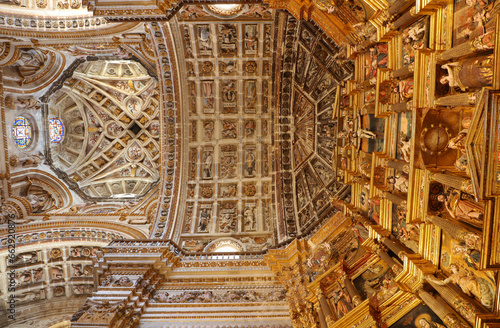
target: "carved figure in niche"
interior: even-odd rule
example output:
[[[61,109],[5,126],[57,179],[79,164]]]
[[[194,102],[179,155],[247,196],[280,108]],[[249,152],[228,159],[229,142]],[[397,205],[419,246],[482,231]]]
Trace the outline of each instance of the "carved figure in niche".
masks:
[[[457,159],[454,164],[455,168],[460,171],[466,171],[466,174],[470,175],[469,174],[469,169],[467,157],[466,155],[463,155]]]
[[[409,184],[407,179],[405,176],[398,172],[393,176],[388,177],[387,179],[387,183],[393,185],[394,189],[404,193],[408,193],[408,184]]]
[[[213,136],[214,130],[214,122],[212,121],[208,121],[204,123],[204,129],[205,139],[209,141],[211,141]]]
[[[44,51],[31,49],[30,50],[22,51],[19,58],[15,63],[21,77],[21,81],[18,83],[22,86],[24,83],[25,79],[34,75],[42,68],[47,60],[47,55],[48,51]]]
[[[203,92],[204,106],[207,108],[213,108],[214,99],[213,94],[213,90],[212,92],[213,86],[213,81],[203,81],[202,86],[203,84]]]
[[[444,84],[448,83],[450,87],[459,87],[462,91],[466,91],[467,89],[491,85],[493,78],[493,55],[478,57],[457,62],[448,63],[441,66],[442,68],[447,70],[448,75],[444,76],[440,79],[440,83]]]
[[[35,195],[31,194],[30,194],[26,196],[26,198],[31,205],[32,211],[33,213],[37,213],[41,212],[42,208],[43,208],[46,201],[46,198],[44,197],[39,197]]]
[[[445,207],[448,212],[454,219],[458,219],[479,227],[482,227],[483,223],[484,207],[472,201],[465,199],[466,195],[457,190],[453,190],[449,193],[442,193],[437,196],[438,202],[444,203]]]
[[[246,155],[245,160],[245,164],[244,164],[247,175],[248,176],[253,176],[255,173],[255,156],[252,150],[249,150]]]
[[[249,54],[255,54],[257,53],[258,45],[258,37],[257,25],[246,25],[245,28],[245,35],[244,42],[245,52]]]
[[[245,230],[248,231],[254,231],[256,228],[256,222],[255,213],[255,208],[251,206],[246,206],[244,210],[244,222]]]
[[[211,53],[212,45],[209,26],[207,25],[200,25],[202,26],[198,26],[198,33],[200,52],[201,55],[210,55]]]
[[[337,315],[339,319],[346,315],[353,308],[350,296],[347,294],[342,290],[339,292],[333,292],[332,295],[332,299],[336,309]]]
[[[476,270],[479,270],[479,266],[481,255],[480,251],[479,251],[475,249],[471,249],[465,245],[459,244],[454,246],[452,250],[453,254],[462,254],[462,257],[465,263],[470,267]]]
[[[210,151],[206,151],[204,152],[203,165],[203,178],[210,178],[212,177],[213,163],[213,159],[212,154]]]
[[[232,184],[221,188],[222,192],[222,197],[235,197],[236,195],[236,190],[237,186],[236,184]]]
[[[415,320],[415,326],[418,328],[446,328],[446,327],[440,324],[433,321],[432,320],[430,315],[426,313],[419,315]]]
[[[208,232],[208,227],[211,216],[209,211],[207,208],[203,208],[200,213],[198,229],[199,232]]]
[[[400,140],[400,151],[402,156],[404,160],[408,163],[410,162],[411,150],[411,139],[406,138],[406,137],[407,136],[403,135]]]
[[[233,232],[235,231],[236,227],[236,219],[233,214],[229,213],[222,213],[220,217],[219,227],[219,231],[224,233]]]
[[[452,275],[443,280],[438,280],[431,276],[427,277],[427,279],[439,285],[446,285],[451,282],[459,286],[464,293],[470,297],[474,297],[480,301],[482,305],[491,310],[493,306],[494,298],[494,293],[493,286],[483,278],[476,278],[472,272],[468,270],[461,270],[456,264],[451,263],[450,268]]]
[[[458,133],[458,135],[453,138],[450,139],[447,146],[448,148],[453,149],[459,150],[462,154],[465,154],[465,139],[467,135],[468,130],[464,129]]]
[[[249,81],[245,81],[245,87],[244,85],[245,91],[245,101],[246,99],[245,108],[245,112],[247,113],[251,113],[255,112],[248,109],[254,109],[257,100],[257,96],[256,81],[252,80],[247,80]]]
[[[362,129],[357,129],[354,134],[354,137],[361,138],[376,139],[376,134],[373,132],[368,130]]]

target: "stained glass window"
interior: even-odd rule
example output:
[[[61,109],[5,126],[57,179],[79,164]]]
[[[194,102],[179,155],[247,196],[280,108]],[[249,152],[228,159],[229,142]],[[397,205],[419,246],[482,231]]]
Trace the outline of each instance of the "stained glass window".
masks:
[[[61,120],[57,118],[50,118],[49,121],[49,130],[51,143],[58,143],[62,141],[64,137],[64,126]]]
[[[28,120],[24,117],[19,116],[15,118],[12,129],[12,136],[15,142],[19,148],[24,148],[28,146],[31,142],[32,138],[32,128]]]

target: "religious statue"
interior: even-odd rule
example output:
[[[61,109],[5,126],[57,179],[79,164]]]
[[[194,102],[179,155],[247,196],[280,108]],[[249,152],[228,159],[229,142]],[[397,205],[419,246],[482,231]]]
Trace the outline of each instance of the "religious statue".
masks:
[[[203,168],[203,178],[210,178],[212,175],[212,168],[213,158],[211,152],[207,151],[206,151],[204,155]]]
[[[329,14],[335,13],[337,11],[336,2],[335,0],[314,0],[313,2],[314,6],[323,11],[325,11]]]
[[[446,328],[446,326],[440,324],[433,321],[432,322],[431,316],[427,313],[426,313],[419,315],[415,320],[415,326],[418,328]]]
[[[411,150],[411,139],[409,139],[405,136],[402,136],[400,140],[400,149],[401,155],[406,162],[408,163],[410,162]]]
[[[482,305],[489,309],[492,308],[494,299],[493,286],[484,279],[482,278],[476,278],[472,272],[467,270],[460,270],[456,264],[452,263],[450,267],[452,274],[447,278],[443,280],[438,280],[431,276],[427,277],[428,280],[440,285],[446,285],[451,282],[457,284],[466,295],[476,298],[481,301]]]
[[[483,223],[484,208],[480,205],[470,200],[462,199],[462,192],[454,190],[450,193],[442,193],[437,196],[437,200],[442,203],[444,203],[445,207],[448,212],[454,219],[458,219],[479,227],[482,227]]]
[[[34,76],[38,71],[42,69],[44,65],[47,61],[47,57],[48,51],[44,51],[31,49],[29,50],[21,51],[20,56],[16,63],[19,73],[21,77],[21,81],[19,82],[21,86],[25,83],[26,78]]]
[[[210,219],[210,214],[207,208],[203,208],[200,213],[199,223],[198,228],[199,232],[208,232],[208,227]]]
[[[33,194],[30,194],[26,196],[26,200],[30,203],[32,210],[33,213],[36,213],[41,212],[44,206],[45,201],[45,197],[39,197]]]
[[[462,254],[462,258],[467,265],[472,268],[478,270],[481,256],[481,252],[475,249],[471,249],[466,245],[459,244],[454,246],[452,250],[453,254]]]
[[[441,66],[442,68],[447,70],[447,76],[443,76],[439,81],[443,84],[448,83],[450,87],[459,87],[463,92],[470,88],[476,88],[491,85],[493,78],[493,55],[486,56],[476,57],[457,62],[448,63]]]
[[[387,179],[387,183],[393,185],[394,189],[404,193],[408,193],[408,188],[409,182],[408,184],[408,179],[400,173],[399,172],[392,176],[388,177]]]
[[[244,166],[248,176],[252,176],[254,175],[255,167],[255,156],[253,152],[253,151],[249,150],[247,154],[245,159],[245,163]]]
[[[244,211],[244,218],[245,222],[244,223],[247,231],[252,231],[256,229],[256,221],[253,207],[247,206]]]
[[[340,292],[333,292],[332,294],[332,298],[334,302],[337,313],[337,316],[339,319],[346,315],[353,308],[350,296],[346,294],[342,289]]]

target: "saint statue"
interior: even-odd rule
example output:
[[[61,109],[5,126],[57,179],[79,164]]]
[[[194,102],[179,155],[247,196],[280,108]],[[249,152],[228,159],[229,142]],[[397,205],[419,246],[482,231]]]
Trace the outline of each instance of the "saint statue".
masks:
[[[419,328],[446,328],[445,326],[440,324],[433,321],[432,322],[431,316],[427,313],[426,313],[419,315],[415,320],[415,326]]]
[[[493,76],[493,55],[488,56],[484,56],[472,58],[457,62],[448,63],[441,66],[442,68],[447,70],[447,76],[443,76],[439,81],[443,84],[449,83],[450,87],[459,87],[463,92],[470,88],[477,88],[490,85],[492,84]]]
[[[428,280],[443,286],[451,282],[459,286],[464,293],[470,297],[474,297],[481,301],[482,305],[489,309],[492,308],[494,299],[493,286],[484,279],[482,278],[476,278],[472,272],[468,270],[460,270],[456,264],[452,263],[450,267],[452,274],[447,278],[443,280],[438,280],[431,276],[427,277]]]
[[[473,225],[480,227],[482,227],[483,223],[484,208],[480,205],[472,201],[467,200],[462,198],[462,193],[454,189],[451,193],[442,193],[437,196],[437,200],[442,203],[444,203],[446,209],[452,218],[461,220]]]

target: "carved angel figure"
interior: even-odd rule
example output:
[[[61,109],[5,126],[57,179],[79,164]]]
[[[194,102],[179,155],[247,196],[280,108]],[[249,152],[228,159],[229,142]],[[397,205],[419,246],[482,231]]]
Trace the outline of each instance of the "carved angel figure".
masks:
[[[491,309],[493,305],[494,296],[492,290],[492,286],[487,281],[482,278],[476,278],[473,273],[467,270],[460,270],[456,264],[453,263],[449,266],[452,273],[449,277],[443,280],[438,280],[431,276],[427,277],[428,280],[433,282],[439,285],[446,285],[449,283],[453,283],[459,286],[463,292],[469,296],[474,297],[481,301],[481,304],[485,306],[486,308]]]

